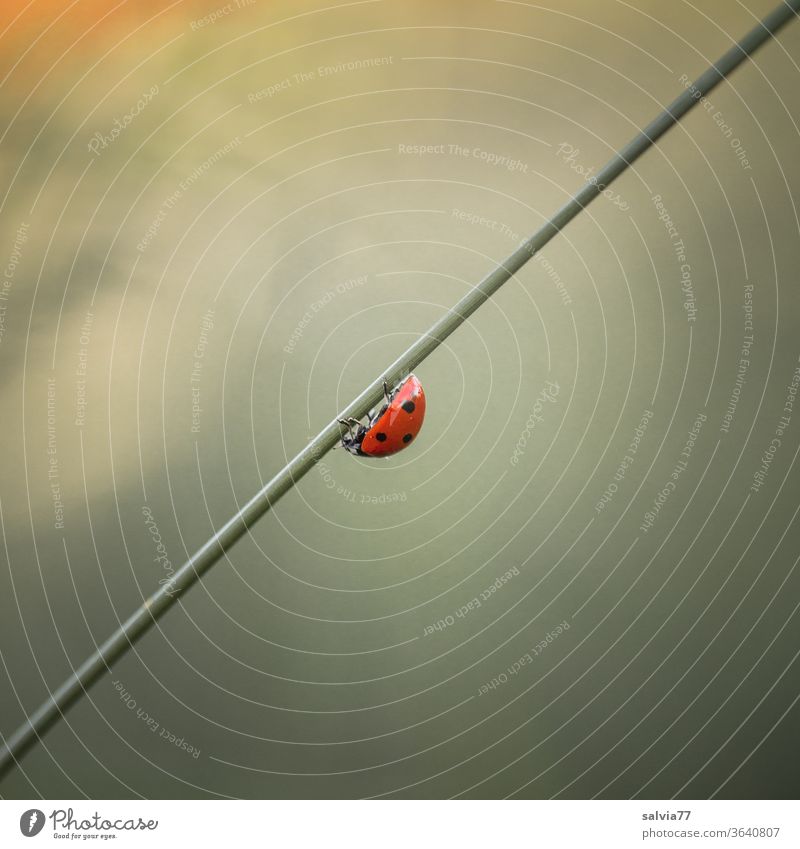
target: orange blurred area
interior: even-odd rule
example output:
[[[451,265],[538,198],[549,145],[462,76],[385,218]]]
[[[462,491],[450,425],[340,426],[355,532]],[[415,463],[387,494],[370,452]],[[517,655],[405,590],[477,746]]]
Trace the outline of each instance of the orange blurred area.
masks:
[[[11,60],[12,65],[24,53],[42,57],[47,54],[61,53],[77,39],[83,43],[84,49],[92,49],[98,39],[107,39],[120,29],[131,30],[149,21],[164,20],[187,9],[187,3],[164,0],[123,0],[117,3],[110,0],[75,0],[68,2],[61,0],[4,0],[0,5],[0,66],[4,66]]]
[[[73,0],[69,3],[62,0],[5,0],[0,6],[0,26],[5,37],[5,29],[9,27],[9,34],[13,35],[12,30],[36,24],[41,27],[46,26],[57,18],[66,26],[84,29],[92,24],[102,20],[110,22],[123,19],[147,18],[160,11],[164,12],[187,7],[193,5],[179,0],[124,0],[117,2],[111,0]]]

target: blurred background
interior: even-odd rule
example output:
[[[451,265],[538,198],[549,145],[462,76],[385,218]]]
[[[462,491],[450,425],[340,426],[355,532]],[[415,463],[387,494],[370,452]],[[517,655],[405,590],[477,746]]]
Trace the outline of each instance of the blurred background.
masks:
[[[798,148],[800,25],[793,23],[717,89],[416,370],[429,398],[426,426],[407,452],[377,463],[334,450],[122,659],[0,785],[5,798],[270,797],[796,798],[798,787],[798,555],[800,407]],[[773,6],[773,0],[684,2],[349,1],[6,2],[0,12],[0,383],[2,422],[0,589],[0,733],[9,734],[151,591],[391,361],[538,226],[644,124]]]

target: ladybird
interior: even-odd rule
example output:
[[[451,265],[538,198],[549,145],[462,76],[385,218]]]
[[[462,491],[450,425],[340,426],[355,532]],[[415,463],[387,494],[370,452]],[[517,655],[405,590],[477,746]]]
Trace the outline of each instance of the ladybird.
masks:
[[[342,437],[342,446],[351,453],[358,456],[381,457],[392,455],[405,448],[415,439],[421,428],[424,419],[426,406],[425,395],[420,382],[414,374],[410,374],[390,392],[384,380],[385,404],[376,412],[370,411],[367,425],[362,424],[358,419],[338,420],[349,429]]]

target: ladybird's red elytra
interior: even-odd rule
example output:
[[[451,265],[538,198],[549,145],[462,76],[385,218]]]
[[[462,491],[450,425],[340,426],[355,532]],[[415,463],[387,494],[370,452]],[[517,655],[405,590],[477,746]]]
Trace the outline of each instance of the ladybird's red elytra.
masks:
[[[381,457],[392,455],[405,448],[415,440],[421,428],[425,416],[426,402],[425,395],[420,382],[415,375],[411,374],[389,392],[385,383],[385,404],[376,412],[370,415],[368,424],[364,425],[355,419],[343,423],[349,428],[342,438],[342,446],[350,452],[358,456]]]

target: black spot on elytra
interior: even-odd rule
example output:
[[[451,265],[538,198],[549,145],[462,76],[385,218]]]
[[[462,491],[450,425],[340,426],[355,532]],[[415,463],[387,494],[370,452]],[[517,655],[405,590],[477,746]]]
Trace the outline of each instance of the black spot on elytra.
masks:
[[[402,404],[402,409],[406,412],[410,414],[414,412],[415,408],[415,403],[410,400]]]
[[[380,442],[384,442],[388,439],[386,433],[380,432],[379,431],[376,435],[376,440]]]
[[[413,435],[410,433],[408,433],[403,436],[403,442],[407,444],[408,443],[413,439]]]

